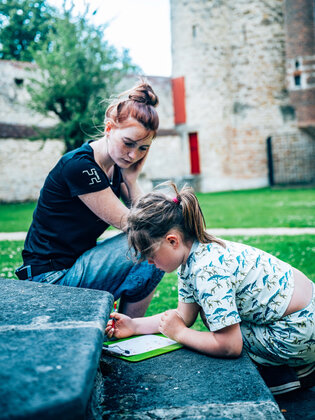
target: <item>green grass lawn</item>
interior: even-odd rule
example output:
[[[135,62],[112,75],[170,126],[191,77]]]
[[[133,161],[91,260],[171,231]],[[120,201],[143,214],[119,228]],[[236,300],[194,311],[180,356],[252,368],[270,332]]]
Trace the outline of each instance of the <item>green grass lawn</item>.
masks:
[[[215,193],[197,194],[205,217],[208,228],[222,228],[277,227],[315,227],[315,188],[295,189],[275,189],[265,188],[265,189]],[[0,204],[0,232],[4,232],[27,231],[32,219],[32,214],[35,207],[35,203],[25,203],[23,204]]]
[[[315,189],[273,189],[267,188],[265,189],[214,193],[198,194],[198,198],[205,217],[208,228],[230,228],[271,227],[315,227]]]
[[[12,232],[27,231],[31,223],[32,219],[32,215],[35,208],[36,204],[35,202],[26,202],[28,203],[10,204],[0,204],[0,232]]]

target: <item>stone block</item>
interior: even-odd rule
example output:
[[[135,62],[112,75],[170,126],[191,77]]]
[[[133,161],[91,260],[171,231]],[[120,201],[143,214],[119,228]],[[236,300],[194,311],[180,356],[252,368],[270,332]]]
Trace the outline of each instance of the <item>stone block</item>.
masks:
[[[102,291],[36,283],[25,281],[0,279],[1,290],[0,301],[1,310],[0,319],[0,419],[77,419],[85,418],[85,414],[92,389],[99,361],[105,326],[113,303],[113,295]]]
[[[132,363],[103,354],[101,358],[102,372],[104,376],[103,391],[103,397],[100,405],[102,418],[113,420],[117,418],[129,420],[140,419],[208,419],[281,420],[283,417],[272,395],[245,352],[239,359],[226,359],[212,358],[187,349],[181,349],[176,351],[137,363]]]

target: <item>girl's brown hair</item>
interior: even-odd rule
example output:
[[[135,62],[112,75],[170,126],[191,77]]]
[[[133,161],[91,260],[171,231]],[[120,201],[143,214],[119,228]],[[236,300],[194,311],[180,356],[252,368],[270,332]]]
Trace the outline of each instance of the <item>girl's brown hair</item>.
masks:
[[[205,220],[197,198],[194,193],[192,187],[184,186],[179,192],[174,182],[164,184],[160,184],[157,188],[168,185],[174,189],[175,197],[173,198],[159,191],[155,191],[142,196],[130,211],[127,222],[127,230],[129,246],[135,250],[136,256],[140,256],[140,261],[149,258],[153,249],[153,245],[162,240],[171,229],[176,229],[181,232],[184,241],[195,240],[202,243],[208,243],[215,242],[225,247],[223,242],[206,232]]]
[[[159,118],[155,107],[158,105],[159,101],[157,96],[150,85],[146,82],[142,80],[140,83],[133,88],[119,95],[108,107],[105,114],[105,123],[108,121],[112,121],[115,125],[125,122],[127,119],[132,118],[136,120],[144,126],[148,131],[153,132],[153,137],[155,137],[159,124]]]

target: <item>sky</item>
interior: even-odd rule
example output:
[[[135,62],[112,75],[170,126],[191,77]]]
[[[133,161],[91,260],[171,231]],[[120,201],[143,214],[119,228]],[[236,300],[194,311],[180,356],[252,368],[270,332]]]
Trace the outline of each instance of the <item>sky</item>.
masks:
[[[89,4],[91,14],[95,9],[99,10],[93,18],[93,22],[101,24],[106,23],[110,23],[105,33],[105,39],[119,50],[123,48],[127,48],[134,63],[139,65],[142,69],[145,75],[158,76],[165,76],[169,77],[171,74],[171,46],[170,23],[170,11],[169,0],[74,0],[75,8],[73,13],[85,10],[85,4]],[[64,0],[50,0],[50,3],[57,7],[61,6]]]

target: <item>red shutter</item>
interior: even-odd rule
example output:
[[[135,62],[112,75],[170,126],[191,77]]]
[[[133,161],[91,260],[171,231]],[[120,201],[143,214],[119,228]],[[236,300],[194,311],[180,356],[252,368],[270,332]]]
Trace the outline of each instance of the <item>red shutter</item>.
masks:
[[[189,133],[189,138],[190,154],[191,170],[191,174],[200,174],[199,150],[198,143],[198,134],[196,133]]]
[[[185,95],[185,81],[184,77],[180,77],[178,78],[172,79],[172,91],[173,95],[174,113],[174,119],[175,125],[180,124],[186,123]]]

